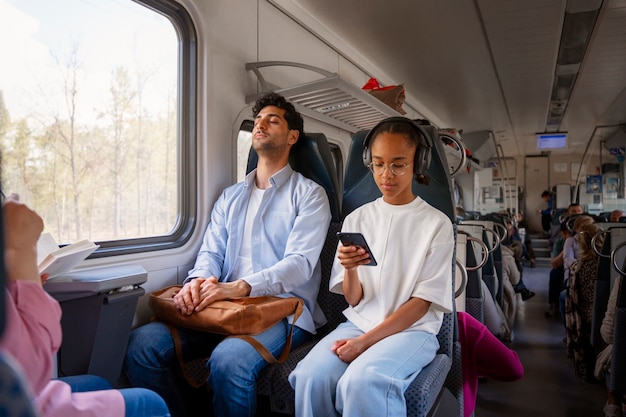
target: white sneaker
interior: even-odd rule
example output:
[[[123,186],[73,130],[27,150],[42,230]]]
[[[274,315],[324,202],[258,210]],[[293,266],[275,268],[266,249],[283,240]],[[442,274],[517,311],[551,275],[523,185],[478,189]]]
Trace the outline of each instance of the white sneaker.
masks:
[[[619,406],[614,404],[608,404],[608,403],[603,407],[604,415],[606,417],[621,417],[621,410]]]

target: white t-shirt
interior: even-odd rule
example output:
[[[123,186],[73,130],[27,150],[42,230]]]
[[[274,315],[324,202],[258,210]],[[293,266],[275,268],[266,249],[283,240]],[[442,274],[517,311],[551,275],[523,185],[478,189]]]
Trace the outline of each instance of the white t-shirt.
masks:
[[[252,258],[252,235],[253,223],[263,198],[265,190],[257,188],[254,184],[248,204],[244,226],[243,236],[236,266],[233,276],[237,277],[241,277],[249,275],[253,273]]]
[[[365,332],[378,325],[412,297],[418,297],[432,303],[427,313],[406,330],[419,330],[437,334],[441,326],[444,312],[452,312],[452,266],[454,250],[453,228],[449,218],[417,196],[411,203],[399,206],[388,204],[381,198],[360,207],[347,216],[341,229],[346,232],[361,232],[365,237],[377,262],[378,266],[359,266],[358,272],[363,291],[363,298],[356,306],[347,308],[343,313],[352,323]],[[335,258],[330,283],[330,292],[341,293],[345,269]]]

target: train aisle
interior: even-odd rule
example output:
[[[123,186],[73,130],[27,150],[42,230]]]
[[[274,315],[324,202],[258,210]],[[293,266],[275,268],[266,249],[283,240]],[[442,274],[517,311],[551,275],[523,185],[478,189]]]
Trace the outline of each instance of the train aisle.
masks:
[[[600,382],[590,384],[575,376],[566,358],[563,340],[566,332],[559,316],[546,319],[544,314],[547,309],[547,293],[549,268],[545,267],[530,268],[525,266],[523,277],[526,286],[536,292],[536,296],[526,302],[522,302],[518,312],[518,319],[514,326],[515,337],[511,347],[518,352],[525,369],[525,375],[522,380],[511,383],[498,382],[492,380],[479,384],[476,412],[476,417],[498,417],[502,416],[519,417],[602,417],[604,405],[606,401],[606,390]]]

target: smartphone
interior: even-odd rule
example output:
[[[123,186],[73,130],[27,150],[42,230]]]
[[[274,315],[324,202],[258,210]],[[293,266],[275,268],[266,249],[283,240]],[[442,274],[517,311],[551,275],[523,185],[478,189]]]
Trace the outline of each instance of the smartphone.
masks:
[[[370,262],[363,265],[368,266],[376,266],[377,263],[364,237],[361,233],[355,232],[338,232],[337,236],[344,246],[349,246],[354,245],[363,248],[367,252],[369,256]]]

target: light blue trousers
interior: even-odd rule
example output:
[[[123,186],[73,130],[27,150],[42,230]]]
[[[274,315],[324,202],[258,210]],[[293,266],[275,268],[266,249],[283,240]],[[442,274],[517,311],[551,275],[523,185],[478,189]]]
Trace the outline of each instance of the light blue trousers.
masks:
[[[407,415],[404,393],[409,385],[422,369],[432,361],[439,347],[439,343],[435,335],[421,331],[407,331],[392,335],[378,342],[349,364],[342,361],[330,350],[335,340],[358,337],[364,333],[349,321],[339,325],[336,329],[320,341],[298,365],[289,377],[289,381],[295,392],[296,417],[343,416],[378,417]]]

